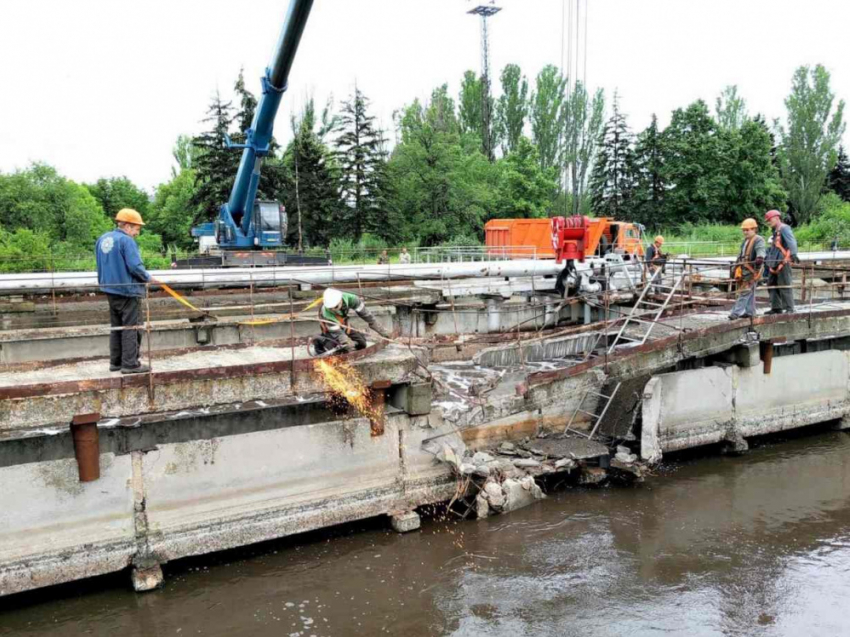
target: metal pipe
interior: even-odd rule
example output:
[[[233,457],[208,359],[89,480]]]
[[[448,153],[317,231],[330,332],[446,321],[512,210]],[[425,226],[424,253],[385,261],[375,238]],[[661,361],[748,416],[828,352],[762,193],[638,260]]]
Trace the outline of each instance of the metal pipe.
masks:
[[[89,482],[96,481],[100,476],[99,460],[100,456],[99,445],[99,435],[97,424],[100,419],[100,413],[95,413],[74,416],[71,425],[71,429],[80,482]]]
[[[762,342],[760,345],[760,351],[763,364],[763,373],[767,375],[771,374],[774,350],[774,346],[773,342]]]
[[[210,288],[239,285],[246,286],[252,280],[258,286],[273,286],[306,284],[324,286],[340,283],[356,283],[359,279],[364,282],[394,280],[502,277],[555,276],[563,269],[553,261],[519,260],[513,261],[482,263],[451,263],[378,266],[301,267],[164,270],[150,272],[157,280],[176,288]],[[48,293],[52,290],[67,292],[91,292],[98,288],[96,272],[70,272],[51,275],[47,273],[28,273],[0,275],[0,295],[15,295],[27,293]]]

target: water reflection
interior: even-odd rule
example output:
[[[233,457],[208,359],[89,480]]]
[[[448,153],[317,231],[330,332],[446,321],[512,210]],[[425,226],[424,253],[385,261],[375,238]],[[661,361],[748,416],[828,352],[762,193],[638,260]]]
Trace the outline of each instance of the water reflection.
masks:
[[[525,510],[481,522],[429,521],[418,534],[398,536],[371,522],[362,529],[347,528],[170,567],[167,589],[139,597],[127,591],[124,578],[110,579],[79,595],[73,587],[0,601],[0,635],[119,634],[123,637],[159,635],[477,635],[790,635],[850,633],[842,608],[850,590],[850,435],[823,433],[759,448],[743,458],[710,457],[674,463],[639,487],[564,491]]]

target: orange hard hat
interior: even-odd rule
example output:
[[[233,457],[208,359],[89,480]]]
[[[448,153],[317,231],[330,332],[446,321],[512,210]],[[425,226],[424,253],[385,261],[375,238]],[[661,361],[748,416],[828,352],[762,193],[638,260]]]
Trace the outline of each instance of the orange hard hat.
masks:
[[[771,219],[776,218],[781,218],[781,214],[779,211],[775,210],[771,210],[766,213],[764,218],[766,222],[769,222]]]
[[[124,208],[117,213],[115,220],[121,222],[128,223],[141,226],[145,225],[139,212],[129,208]]]
[[[659,235],[655,237],[655,243],[663,244],[664,242],[665,241],[663,236]]]
[[[743,229],[758,229],[758,225],[755,219],[751,218],[747,218],[742,222],[741,227]]]

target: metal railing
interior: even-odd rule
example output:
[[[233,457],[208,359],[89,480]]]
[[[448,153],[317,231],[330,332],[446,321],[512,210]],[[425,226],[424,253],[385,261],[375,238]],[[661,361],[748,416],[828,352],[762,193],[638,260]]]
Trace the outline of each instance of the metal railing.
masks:
[[[414,262],[419,263],[437,263],[488,262],[521,259],[536,260],[540,258],[537,246],[437,246],[439,247],[418,248],[414,250]]]

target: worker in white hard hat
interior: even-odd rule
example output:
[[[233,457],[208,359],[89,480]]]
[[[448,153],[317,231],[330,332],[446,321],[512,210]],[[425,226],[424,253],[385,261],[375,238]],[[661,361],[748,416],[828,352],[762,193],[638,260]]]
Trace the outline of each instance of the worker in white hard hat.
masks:
[[[349,313],[353,311],[373,330],[384,338],[390,338],[389,334],[379,325],[374,316],[370,313],[362,299],[356,295],[329,287],[323,294],[323,302],[319,310],[319,317],[322,335],[312,341],[313,355],[320,355],[335,351],[342,353],[363,349],[367,346],[366,335],[361,331],[353,330],[348,322]]]

